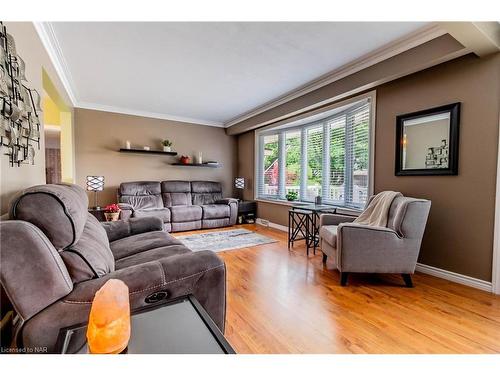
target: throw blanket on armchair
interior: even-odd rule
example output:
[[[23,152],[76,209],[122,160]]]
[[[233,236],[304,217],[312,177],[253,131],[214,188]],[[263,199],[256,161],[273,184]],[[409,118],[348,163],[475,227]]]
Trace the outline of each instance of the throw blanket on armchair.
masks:
[[[395,198],[403,195],[399,192],[389,191],[383,191],[374,196],[365,210],[354,221],[355,223],[372,226],[386,227],[387,226],[389,210],[392,203]]]

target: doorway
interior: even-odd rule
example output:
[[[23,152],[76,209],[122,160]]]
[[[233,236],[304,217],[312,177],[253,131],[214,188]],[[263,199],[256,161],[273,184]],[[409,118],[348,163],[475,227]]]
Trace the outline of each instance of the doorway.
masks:
[[[43,103],[42,101],[44,124],[45,146],[45,165],[46,183],[58,183],[62,182],[71,183],[75,183],[74,152],[74,142],[72,120],[71,112],[60,96],[47,73],[43,71],[42,81],[43,85]]]

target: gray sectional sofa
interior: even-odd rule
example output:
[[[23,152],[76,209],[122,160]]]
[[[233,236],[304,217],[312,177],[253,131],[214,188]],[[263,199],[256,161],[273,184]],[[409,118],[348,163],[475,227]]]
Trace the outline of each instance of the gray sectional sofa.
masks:
[[[126,220],[132,217],[159,217],[163,222],[165,231],[170,232],[186,231],[190,230],[221,227],[234,225],[237,219],[238,201],[232,198],[223,198],[221,183],[209,181],[173,181],[153,181],[126,182],[121,184],[118,190],[118,201],[122,210],[121,219]]]
[[[53,352],[56,347],[56,341],[60,328],[87,322],[92,300],[97,290],[110,278],[123,280],[129,289],[131,310],[159,301],[149,298],[160,291],[165,300],[192,293],[206,310],[220,329],[224,331],[225,311],[225,266],[223,261],[212,251],[192,252],[179,241],[164,231],[164,221],[157,215],[139,215],[126,221],[100,223],[87,211],[88,199],[85,191],[77,185],[49,185],[31,187],[19,193],[12,202],[9,220],[0,221],[1,250],[0,255],[0,286],[12,304],[18,316],[16,330],[18,346],[36,348]]]

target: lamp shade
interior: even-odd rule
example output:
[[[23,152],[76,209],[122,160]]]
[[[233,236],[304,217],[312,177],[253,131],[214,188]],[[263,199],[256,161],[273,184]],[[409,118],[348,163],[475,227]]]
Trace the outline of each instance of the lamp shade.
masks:
[[[244,189],[245,185],[245,179],[242,177],[236,177],[235,180],[235,188],[240,189]]]
[[[104,176],[87,176],[86,179],[86,189],[89,191],[93,191],[97,192],[98,191],[102,191],[104,188]]]

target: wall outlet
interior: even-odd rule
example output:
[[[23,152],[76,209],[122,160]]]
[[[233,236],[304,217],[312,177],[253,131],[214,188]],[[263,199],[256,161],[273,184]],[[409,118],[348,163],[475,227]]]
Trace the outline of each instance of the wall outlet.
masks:
[[[261,219],[260,221],[261,225],[268,227],[269,227],[269,221],[264,219]]]

